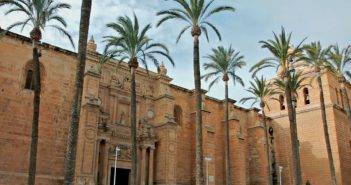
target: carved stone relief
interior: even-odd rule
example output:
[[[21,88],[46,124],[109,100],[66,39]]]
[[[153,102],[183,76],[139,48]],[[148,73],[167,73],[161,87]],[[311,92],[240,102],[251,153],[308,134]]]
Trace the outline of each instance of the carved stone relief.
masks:
[[[148,85],[148,87],[146,89],[145,95],[148,96],[153,97],[154,91],[154,87],[152,85]]]
[[[154,129],[150,122],[149,123],[149,118],[145,117],[140,121],[139,136],[139,141],[150,141],[157,140],[157,138],[155,134]]]
[[[112,136],[113,134],[113,136],[118,137],[124,136],[128,138],[129,138],[130,134],[130,127],[128,127],[120,125],[115,125],[113,128]]]
[[[130,109],[130,105],[128,104],[120,103],[118,107],[119,107],[118,112],[118,119],[117,123],[123,125],[129,125],[129,119],[130,113],[129,115],[130,110],[128,109]]]
[[[130,76],[129,74],[117,75],[115,74],[111,76],[111,78],[110,83],[111,87],[122,89],[128,90],[129,92],[130,88],[130,83],[131,81]]]
[[[113,156],[114,158],[116,151],[116,147],[117,145],[120,149],[120,151],[118,153],[118,158],[119,160],[123,160],[130,161],[131,159],[131,147],[127,145],[118,144],[109,148],[109,156],[111,157]]]
[[[98,127],[98,128],[103,130],[105,132],[109,130],[110,130],[110,125],[108,125],[108,121],[110,116],[109,115],[109,114],[100,110],[99,120]]]
[[[116,77],[118,76],[112,76],[111,81],[112,82],[110,82],[112,87],[119,88],[123,89],[123,85],[124,85],[122,80],[122,82]]]
[[[77,185],[95,185],[94,181],[90,178],[89,178],[83,177],[85,178],[78,178],[78,180]]]

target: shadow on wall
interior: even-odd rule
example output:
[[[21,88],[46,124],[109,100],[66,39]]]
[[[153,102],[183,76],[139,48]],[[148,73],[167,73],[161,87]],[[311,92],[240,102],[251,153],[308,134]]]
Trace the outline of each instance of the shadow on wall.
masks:
[[[331,181],[330,170],[327,155],[324,137],[322,133],[316,138],[307,138],[313,136],[306,135],[302,135],[298,133],[300,140],[311,140],[309,141],[305,141],[300,143],[300,156],[302,172],[303,181],[303,185],[305,185],[308,179],[311,185],[330,185]],[[283,166],[282,179],[282,184],[287,185],[291,185],[293,176],[292,173],[292,167],[290,164],[292,163],[291,156],[291,149],[290,134],[289,127],[287,128],[276,123],[272,125],[274,129],[274,139],[275,145],[274,149],[276,154],[276,158],[277,164],[276,168],[279,169],[279,166]],[[318,156],[324,156],[321,158],[316,156],[318,151]],[[277,170],[278,180],[279,178],[279,171]],[[337,174],[337,178],[338,176],[341,174]]]
[[[309,142],[302,142],[300,146],[301,158],[302,175],[303,175],[304,182],[305,184],[308,179],[311,185],[329,185],[331,182],[331,178],[330,174],[328,158],[327,159],[326,149],[323,150],[323,153],[325,153],[326,158],[319,158],[314,155],[312,149],[313,149],[313,145]],[[324,140],[319,141],[323,143],[324,143]],[[336,175],[339,176],[338,172]]]

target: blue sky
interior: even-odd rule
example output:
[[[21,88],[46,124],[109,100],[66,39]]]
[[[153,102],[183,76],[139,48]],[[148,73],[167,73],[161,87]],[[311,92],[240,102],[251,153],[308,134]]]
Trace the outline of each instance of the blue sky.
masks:
[[[227,4],[236,7],[236,13],[223,13],[214,16],[211,20],[220,30],[223,38],[223,42],[219,42],[214,33],[210,33],[211,37],[209,44],[203,37],[200,41],[200,55],[204,56],[210,53],[210,49],[219,45],[229,46],[231,44],[234,49],[241,52],[245,57],[247,66],[237,73],[244,79],[247,86],[251,76],[248,71],[253,64],[266,57],[270,56],[270,53],[265,50],[260,48],[258,41],[272,38],[272,31],[276,32],[280,31],[281,26],[285,27],[288,32],[293,31],[293,43],[299,43],[303,38],[308,37],[306,43],[320,40],[324,46],[336,43],[343,47],[351,43],[350,39],[351,33],[351,0],[278,0],[217,0],[217,4]],[[177,35],[182,27],[182,22],[166,23],[159,28],[155,28],[156,23],[159,18],[155,15],[157,11],[177,6],[174,2],[161,0],[93,0],[93,4],[90,29],[90,35],[93,35],[100,51],[103,49],[102,37],[112,33],[104,27],[107,23],[115,21],[116,17],[122,15],[131,15],[134,11],[139,18],[140,23],[144,25],[148,23],[152,23],[154,28],[150,33],[150,37],[159,42],[166,44],[169,48],[172,56],[177,66],[173,68],[167,63],[165,63],[168,70],[168,74],[174,79],[172,83],[191,89],[193,89],[193,70],[192,66],[193,42],[190,33],[186,33],[177,45],[175,42]],[[73,36],[76,44],[78,40],[78,36],[80,9],[80,0],[61,0],[72,5],[72,9],[62,12],[69,24],[68,30]],[[63,40],[59,34],[54,31],[48,30],[44,34],[43,41],[55,45],[68,49],[73,50],[68,41]],[[11,23],[22,18],[21,14],[13,14],[9,16],[4,16],[6,6],[0,9],[0,27],[5,28]],[[234,86],[230,82],[229,93],[229,97],[233,99],[238,100],[247,95],[243,87],[238,86]],[[222,83],[218,83],[207,94],[220,99],[224,99],[224,89]],[[274,77],[274,70],[266,70],[262,74],[268,78]],[[18,30],[14,29],[13,31],[28,36],[29,29],[25,29],[22,33]],[[202,88],[207,89],[208,83],[202,82]],[[208,62],[205,58],[201,58],[201,63]]]

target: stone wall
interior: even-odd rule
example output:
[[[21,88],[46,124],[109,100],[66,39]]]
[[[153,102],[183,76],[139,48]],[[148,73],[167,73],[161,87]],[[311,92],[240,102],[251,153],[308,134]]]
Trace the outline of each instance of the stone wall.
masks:
[[[325,185],[330,184],[331,179],[327,154],[323,128],[320,108],[319,91],[316,81],[312,81],[311,86],[307,86],[310,97],[310,104],[305,105],[303,90],[299,90],[299,96],[297,104],[297,129],[300,146],[300,152],[302,172],[303,182],[309,180],[312,184]],[[350,139],[350,124],[347,123],[345,111],[343,111],[337,79],[331,73],[326,73],[322,78],[329,132],[338,184],[343,185],[349,184],[348,180],[349,176],[350,163],[346,162],[350,160],[350,156],[351,148],[349,143]],[[280,110],[279,102],[269,102],[271,109],[268,114],[272,119],[271,124],[275,131],[275,136],[277,156],[277,166],[283,166],[282,180],[283,184],[293,184],[291,148],[289,125],[287,110]],[[308,79],[305,83],[309,83]]]
[[[0,106],[1,104],[0,114],[0,184],[12,185],[13,184],[19,185],[27,183],[27,177],[29,154],[31,139],[33,96],[33,90],[24,89],[26,74],[26,67],[32,59],[32,53],[31,44],[28,40],[13,35],[0,40]],[[37,162],[37,174],[36,178],[37,184],[62,184],[63,178],[65,154],[72,93],[76,65],[75,54],[62,50],[62,52],[54,51],[51,46],[45,45],[42,48],[41,66],[42,84],[39,124],[39,133]]]

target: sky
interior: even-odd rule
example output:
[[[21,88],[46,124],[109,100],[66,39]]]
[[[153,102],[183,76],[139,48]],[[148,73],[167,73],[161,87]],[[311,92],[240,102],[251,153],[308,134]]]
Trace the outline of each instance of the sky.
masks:
[[[237,9],[234,13],[221,13],[214,16],[209,20],[219,28],[223,39],[219,41],[214,33],[210,31],[210,43],[202,36],[200,40],[200,63],[210,62],[203,57],[211,53],[211,49],[221,45],[227,47],[231,45],[237,51],[244,55],[247,65],[236,73],[245,80],[246,89],[251,79],[250,67],[262,59],[271,56],[268,51],[260,47],[259,41],[273,38],[273,32],[279,33],[283,25],[287,32],[292,32],[292,43],[297,44],[307,36],[306,44],[315,41],[321,41],[322,45],[326,46],[337,43],[342,47],[351,44],[351,0],[240,0],[217,0],[215,5],[231,5]],[[149,37],[166,45],[169,49],[176,66],[174,68],[165,59],[165,64],[168,70],[168,75],[173,79],[172,83],[189,89],[194,89],[193,74],[193,40],[189,32],[184,34],[181,40],[176,45],[176,38],[184,24],[180,22],[169,22],[157,28],[156,24],[160,17],[155,16],[158,11],[176,7],[178,5],[172,1],[156,0],[93,0],[89,35],[93,35],[99,51],[104,50],[103,36],[115,34],[105,27],[107,23],[115,22],[117,17],[123,15],[131,16],[135,12],[141,25],[152,24],[154,28],[149,32]],[[60,0],[71,5],[72,9],[62,11],[61,15],[68,21],[68,31],[73,37],[77,46],[79,34],[80,7],[81,0]],[[64,40],[58,32],[47,29],[43,35],[42,41],[76,52],[65,38]],[[5,28],[16,21],[23,20],[23,15],[16,13],[5,16],[4,13],[9,7],[0,7],[0,27]],[[234,85],[229,81],[229,97],[238,101],[244,97],[249,96],[244,87]],[[220,99],[224,99],[224,85],[221,81],[210,89],[207,95]],[[269,69],[258,74],[269,78],[274,77],[275,70]],[[17,33],[28,36],[30,28],[26,27],[22,32],[18,29],[12,29]],[[202,89],[208,89],[208,83],[202,81]],[[246,107],[250,107],[251,103],[245,105],[237,104]],[[204,74],[203,68],[200,74]]]

